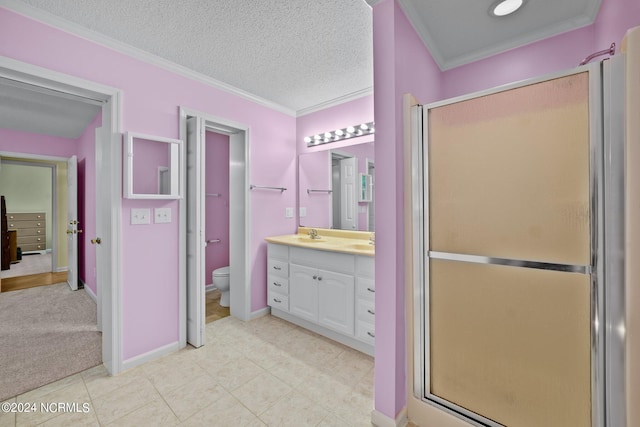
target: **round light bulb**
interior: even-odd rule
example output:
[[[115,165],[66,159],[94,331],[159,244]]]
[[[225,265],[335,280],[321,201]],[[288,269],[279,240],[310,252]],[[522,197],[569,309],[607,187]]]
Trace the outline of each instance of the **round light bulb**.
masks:
[[[320,140],[322,138],[321,135],[317,134],[319,135],[315,135],[314,138],[316,140]]]
[[[310,143],[312,140],[312,138],[308,136],[304,138],[304,142],[306,143]]]
[[[365,123],[364,123],[360,125],[360,129],[365,130],[366,130],[368,129],[368,125]]]
[[[491,13],[495,16],[505,16],[510,14],[514,12],[520,8],[523,4],[525,0],[504,0],[496,3],[492,6]]]
[[[350,126],[345,130],[349,133],[353,133],[355,132],[355,128],[352,126]]]
[[[339,129],[335,131],[336,136],[341,136],[345,133],[340,129]]]

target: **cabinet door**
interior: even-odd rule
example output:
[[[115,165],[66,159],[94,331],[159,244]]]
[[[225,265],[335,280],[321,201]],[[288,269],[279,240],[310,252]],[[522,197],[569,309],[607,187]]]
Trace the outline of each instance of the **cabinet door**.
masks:
[[[315,323],[318,323],[318,296],[317,289],[318,283],[317,279],[319,270],[294,264],[290,264],[289,295],[289,308],[290,313]]]
[[[318,284],[318,316],[319,324],[326,327],[348,335],[354,335],[354,276],[320,270],[317,280]]]

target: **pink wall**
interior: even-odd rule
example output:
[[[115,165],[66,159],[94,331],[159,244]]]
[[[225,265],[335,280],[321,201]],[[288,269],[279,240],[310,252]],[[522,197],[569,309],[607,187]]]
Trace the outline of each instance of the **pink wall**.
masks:
[[[0,39],[14,42],[0,44],[0,55],[117,88],[123,92],[122,130],[173,138],[179,138],[179,105],[248,125],[250,129],[251,184],[282,186],[290,190],[283,193],[253,191],[251,195],[251,211],[261,213],[251,216],[251,306],[253,311],[266,307],[266,245],[263,237],[295,232],[295,221],[284,218],[285,207],[295,207],[296,161],[295,118],[149,64],[3,8],[0,13]],[[178,341],[179,337],[178,301],[179,285],[179,205],[176,201],[122,200],[122,302],[123,356],[126,360]],[[173,222],[169,224],[130,225],[130,208],[152,208],[161,206],[171,208]],[[34,150],[47,149],[42,146]]]
[[[331,193],[321,192],[308,193],[307,189],[322,190],[330,190],[332,186],[330,167],[331,160],[329,149],[317,152],[301,154],[298,159],[298,191],[299,197],[298,206],[306,208],[307,212],[305,217],[300,218],[300,225],[321,228],[331,228],[332,223],[331,212]]]
[[[229,137],[224,135],[206,131],[205,166],[206,171],[205,184],[205,194],[221,194],[221,197],[205,196],[205,227],[207,240],[221,239],[220,243],[209,244],[206,248],[206,264],[205,277],[207,285],[212,283],[212,270],[229,265],[229,154]]]
[[[96,184],[95,161],[95,129],[101,126],[103,116],[99,112],[78,140],[78,148],[77,152],[78,162],[78,208],[80,227],[83,231],[78,240],[79,252],[79,277],[93,293],[97,296],[96,265],[96,247],[89,242],[96,237]]]
[[[402,97],[405,92],[412,92],[424,102],[432,102],[440,97],[441,75],[440,71],[395,0],[384,0],[373,8],[374,72],[376,139],[375,147],[376,169],[375,204],[376,230],[376,291],[375,406],[376,410],[393,419],[405,407],[406,399],[405,343],[404,328],[404,241],[403,206],[404,202],[403,181],[404,177]]]
[[[76,140],[66,138],[5,129],[0,129],[0,151],[16,152],[17,153],[64,157],[68,158],[77,153],[78,143]]]
[[[440,71],[413,30],[396,0],[384,0],[373,7],[374,39],[374,72],[376,136],[376,200],[386,202],[376,204],[376,285],[376,328],[375,409],[393,419],[406,404],[406,377],[404,300],[403,173],[402,95],[408,92],[414,94],[421,103],[427,103],[547,73],[574,67],[588,54],[606,48],[613,40],[618,44],[628,28],[640,24],[640,3],[636,0],[604,0],[599,15],[594,25],[557,36],[444,72]]]

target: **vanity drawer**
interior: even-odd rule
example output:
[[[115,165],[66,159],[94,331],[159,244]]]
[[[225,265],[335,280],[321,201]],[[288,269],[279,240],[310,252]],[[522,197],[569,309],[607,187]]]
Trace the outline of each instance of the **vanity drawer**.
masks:
[[[374,301],[375,297],[375,282],[373,279],[369,279],[358,277],[356,280],[356,293],[357,299],[362,299],[370,301]]]
[[[268,293],[268,305],[274,308],[284,311],[289,312],[289,297],[273,291],[269,290]]]
[[[289,280],[278,276],[279,275],[269,274],[268,277],[268,290],[279,293],[285,295],[289,295]]]
[[[363,300],[358,300],[356,303],[356,320],[361,321],[374,325],[375,321],[375,309],[373,301]]]
[[[290,262],[296,264],[311,267],[320,268],[324,270],[353,275],[355,271],[355,256],[350,254],[341,253],[295,247],[290,248]]]
[[[359,320],[356,324],[356,338],[373,346],[375,343],[375,330],[374,325]]]
[[[289,264],[287,261],[277,260],[279,259],[268,258],[268,274],[271,275],[271,274],[286,278],[288,277],[289,273]]]
[[[367,256],[357,256],[356,263],[356,275],[362,277],[373,279],[375,276],[375,258]]]
[[[267,247],[268,254],[268,258],[277,258],[287,261],[289,254],[289,250],[288,246],[284,245],[269,243]]]

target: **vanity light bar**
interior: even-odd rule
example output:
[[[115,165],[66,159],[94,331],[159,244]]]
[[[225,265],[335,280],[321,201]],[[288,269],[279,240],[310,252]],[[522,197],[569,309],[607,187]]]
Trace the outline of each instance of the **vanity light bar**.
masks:
[[[304,140],[309,147],[356,137],[367,135],[375,133],[374,122],[369,122],[352,126],[344,128],[305,137]]]

